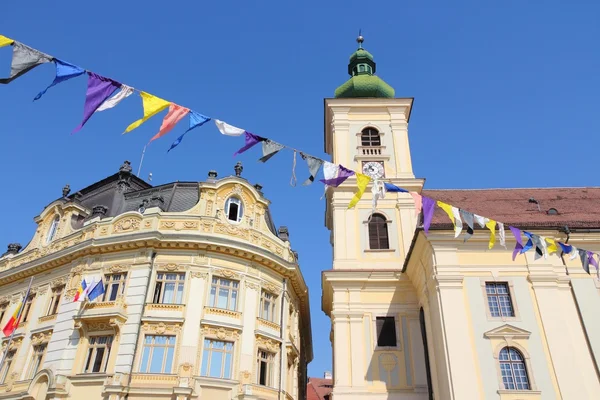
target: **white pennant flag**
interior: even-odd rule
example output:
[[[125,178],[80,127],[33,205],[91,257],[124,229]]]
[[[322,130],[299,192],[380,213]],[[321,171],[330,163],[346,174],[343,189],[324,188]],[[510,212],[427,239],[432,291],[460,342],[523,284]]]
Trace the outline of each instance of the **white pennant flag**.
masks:
[[[107,100],[98,107],[97,111],[103,111],[114,107],[120,103],[124,99],[133,94],[134,88],[128,86],[123,84],[120,91],[115,95]]]
[[[504,224],[500,222],[497,222],[497,223],[499,230],[499,238],[501,246],[502,246],[506,249],[505,237],[505,233]]]
[[[215,119],[215,123],[220,132],[224,135],[231,136],[240,136],[245,133],[245,130],[228,124],[224,122],[217,119]]]
[[[460,213],[460,209],[456,207],[452,206],[452,212],[454,216],[455,222],[454,220],[455,230],[455,238],[456,238],[461,234],[463,227],[462,219],[461,218]]]

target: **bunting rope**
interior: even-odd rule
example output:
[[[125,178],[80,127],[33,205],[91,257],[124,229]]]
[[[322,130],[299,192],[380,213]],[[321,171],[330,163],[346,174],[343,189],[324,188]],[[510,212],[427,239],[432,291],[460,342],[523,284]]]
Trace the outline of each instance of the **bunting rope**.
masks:
[[[173,142],[167,152],[169,152],[181,143],[185,134],[213,119],[190,109],[82,68],[49,55],[0,34],[0,47],[13,46],[13,54],[9,78],[0,78],[0,84],[7,84],[42,64],[54,61],[56,68],[56,76],[52,83],[34,97],[34,101],[39,100],[49,89],[57,84],[84,74],[89,75],[82,121],[71,133],[79,131],[94,113],[111,109],[135,92],[142,98],[143,116],[126,127],[124,134],[129,133],[160,112],[168,108],[158,133],[154,135],[144,147],[140,168],[146,148],[151,142],[164,136],[174,128],[185,116],[189,117],[188,129]],[[306,162],[310,175],[303,183],[304,186],[312,184],[316,178],[319,171],[323,169],[324,179],[319,179],[325,186],[325,191],[329,187],[337,187],[355,174],[357,190],[347,208],[353,208],[360,200],[367,187],[372,180],[369,176],[342,166],[308,154],[297,149],[254,134],[214,118],[215,126],[223,135],[236,137],[244,135],[245,145],[236,152],[234,156],[243,153],[261,142],[263,156],[258,160],[264,163],[280,151],[286,149],[293,151],[293,163],[290,184],[295,187],[297,181],[295,173],[297,154]],[[448,216],[453,225],[455,239],[460,236],[466,223],[465,243],[473,235],[475,222],[483,229],[487,228],[491,233],[487,248],[492,249],[495,245],[497,228],[500,244],[506,248],[505,227],[503,223],[478,215],[446,203],[432,199],[415,192],[410,192],[393,184],[374,179],[372,190],[372,209],[376,210],[378,200],[385,198],[386,192],[400,192],[410,194],[415,202],[416,215],[422,215],[422,224],[425,234],[428,234],[436,206],[442,209]],[[552,239],[541,236],[509,226],[511,232],[515,238],[516,243],[512,256],[513,262],[517,256],[535,248],[535,259],[542,257],[547,258],[549,254],[569,255],[571,260],[580,258],[583,269],[590,275],[590,263],[595,267],[600,280],[599,254]],[[528,239],[523,245],[523,235]]]

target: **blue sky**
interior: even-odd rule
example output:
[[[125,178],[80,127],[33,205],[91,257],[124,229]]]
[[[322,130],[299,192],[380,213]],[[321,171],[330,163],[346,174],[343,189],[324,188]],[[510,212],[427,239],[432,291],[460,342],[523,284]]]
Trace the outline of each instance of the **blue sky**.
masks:
[[[395,88],[397,97],[415,97],[409,130],[415,175],[426,178],[428,188],[459,188],[595,186],[599,147],[600,72],[600,3],[547,1],[463,2],[367,2],[363,1],[245,2],[220,1],[140,2],[107,0],[100,6],[83,2],[71,7],[44,1],[11,4],[11,11],[0,13],[0,33],[62,59],[237,126],[324,158],[323,147],[323,98],[333,96],[334,89],[346,80],[348,56],[355,50],[357,31],[362,28],[366,47],[376,58],[378,75]],[[55,68],[46,64],[0,89],[0,163],[1,207],[0,247],[12,242],[27,243],[34,232],[33,217],[58,196],[67,182],[76,190],[114,173],[126,158],[137,171],[143,145],[157,132],[162,117],[156,117],[126,136],[121,135],[127,125],[141,116],[141,100],[132,97],[114,109],[93,116],[83,130],[71,137],[70,132],[81,120],[87,80],[83,76],[59,85],[34,104],[31,99],[52,81]],[[318,376],[332,367],[328,319],[320,309],[320,271],[332,267],[329,234],[325,227],[321,185],[290,187],[289,182],[292,159],[290,152],[280,153],[265,165],[256,162],[260,149],[251,150],[234,160],[231,156],[244,140],[221,136],[212,123],[190,133],[179,147],[167,155],[170,143],[185,129],[185,122],[167,136],[149,145],[141,176],[152,172],[154,185],[174,181],[203,181],[212,168],[222,176],[230,175],[237,160],[244,162],[244,178],[263,185],[277,225],[287,225],[310,291],[315,360],[309,365],[309,375]],[[10,48],[0,49],[0,76],[9,75]],[[309,175],[301,163],[296,173],[301,180]]]

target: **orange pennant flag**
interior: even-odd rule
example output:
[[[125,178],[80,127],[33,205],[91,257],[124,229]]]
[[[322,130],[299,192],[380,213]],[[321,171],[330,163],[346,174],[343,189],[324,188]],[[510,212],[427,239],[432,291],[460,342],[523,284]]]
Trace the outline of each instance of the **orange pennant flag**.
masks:
[[[188,114],[190,110],[186,108],[173,103],[171,103],[168,113],[165,116],[159,131],[155,136],[150,139],[149,143],[163,136],[172,130],[176,124]]]

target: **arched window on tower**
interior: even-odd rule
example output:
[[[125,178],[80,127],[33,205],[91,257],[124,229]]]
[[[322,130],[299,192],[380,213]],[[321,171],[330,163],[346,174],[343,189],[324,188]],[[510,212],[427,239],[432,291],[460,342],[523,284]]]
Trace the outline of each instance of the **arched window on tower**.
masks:
[[[530,386],[525,363],[523,355],[518,350],[513,347],[504,347],[499,354],[499,361],[503,384],[505,390],[530,390]]]
[[[387,225],[387,221],[385,216],[381,214],[373,214],[370,219],[368,223],[369,243],[369,249],[376,250],[389,249],[388,229]]]
[[[379,132],[374,128],[369,127],[364,129],[361,133],[361,145],[370,147],[375,146],[381,146],[381,140]]]

